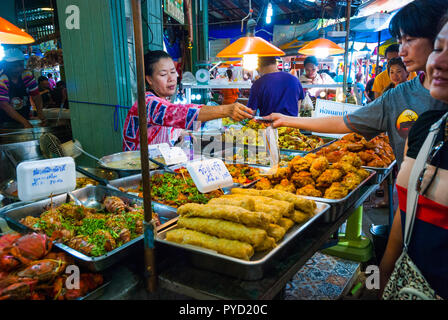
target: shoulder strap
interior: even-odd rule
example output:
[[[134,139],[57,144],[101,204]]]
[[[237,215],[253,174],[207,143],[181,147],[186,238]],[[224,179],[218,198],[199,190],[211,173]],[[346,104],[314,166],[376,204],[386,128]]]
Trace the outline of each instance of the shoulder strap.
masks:
[[[426,164],[430,152],[435,142],[442,123],[448,116],[447,112],[443,117],[431,126],[429,133],[418,154],[411,172],[410,174],[408,186],[405,226],[403,241],[405,250],[407,250],[411,237],[417,206],[419,193],[418,194],[417,187],[418,179]]]

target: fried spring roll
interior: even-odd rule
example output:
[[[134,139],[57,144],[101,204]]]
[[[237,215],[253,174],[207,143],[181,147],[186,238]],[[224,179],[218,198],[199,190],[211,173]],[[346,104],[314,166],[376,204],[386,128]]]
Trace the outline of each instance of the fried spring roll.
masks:
[[[247,227],[241,224],[218,219],[200,218],[195,218],[179,217],[177,224],[180,227],[202,232],[220,238],[245,242],[255,246],[259,245],[264,241],[267,236],[267,231],[257,228]]]
[[[220,198],[233,199],[253,199],[255,206],[255,211],[269,213],[274,216],[276,222],[283,216],[291,216],[294,211],[294,205],[286,201],[281,201],[267,197],[236,194],[232,194],[228,195],[224,195]]]
[[[276,247],[276,243],[274,238],[268,236],[259,246],[255,247],[254,248],[256,252],[270,250]]]
[[[274,217],[266,213],[250,211],[240,207],[227,205],[207,205],[192,203],[183,205],[177,209],[177,213],[182,216],[189,217],[198,217],[222,219],[243,224],[249,227],[259,227],[266,230],[269,226],[270,223],[275,223]]]
[[[267,231],[268,236],[272,237],[274,238],[276,242],[278,242],[282,240],[286,232],[286,230],[282,227],[276,224],[271,224],[270,223],[269,228]]]
[[[303,212],[299,210],[296,210],[294,213],[294,214],[291,219],[295,222],[299,224],[303,223],[310,219],[313,215],[308,214],[308,213]]]
[[[260,210],[256,210],[255,207],[255,202],[253,198],[233,198],[222,197],[218,198],[212,198],[208,203],[208,204],[219,205],[230,205],[244,208],[245,209],[251,211],[262,211]]]
[[[294,223],[294,221],[288,218],[283,217],[278,221],[278,225],[282,227],[286,230],[286,232],[291,228],[293,227]]]
[[[216,251],[219,253],[230,256],[246,260],[250,260],[250,259],[254,253],[254,249],[250,244],[234,240],[222,239],[199,232],[182,228],[168,231],[166,234],[166,240],[182,244],[188,244],[198,246]]]

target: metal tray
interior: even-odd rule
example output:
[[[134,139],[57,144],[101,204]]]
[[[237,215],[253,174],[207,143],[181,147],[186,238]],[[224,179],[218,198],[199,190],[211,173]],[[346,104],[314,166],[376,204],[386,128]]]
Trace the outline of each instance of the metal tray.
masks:
[[[330,223],[335,221],[351,206],[358,200],[362,192],[361,187],[369,182],[376,174],[375,170],[365,169],[371,174],[364,180],[354,189],[345,197],[341,199],[330,199],[318,197],[304,196],[300,195],[304,198],[326,203],[331,205],[330,214],[325,217],[325,222]]]
[[[54,242],[54,246],[71,255],[75,260],[76,264],[89,270],[95,272],[103,271],[132,254],[143,242],[143,235],[138,237],[115,249],[102,256],[96,257],[91,257],[73,249],[62,243]],[[67,194],[63,194],[58,196],[11,209],[12,210],[2,211],[2,215],[12,228],[22,233],[33,231],[19,222],[23,218],[30,216],[38,217],[42,214],[52,201],[54,206],[58,206],[69,201]],[[76,190],[72,192],[77,198],[84,202],[91,202],[101,201],[106,196],[116,196],[120,198],[128,204],[134,204],[143,205],[143,200],[136,197],[131,197],[127,194],[101,186],[89,186],[82,189]],[[155,206],[154,210],[159,216],[162,224],[177,216],[169,210]]]
[[[160,232],[155,239],[156,245],[162,247],[166,246],[180,250],[185,253],[188,259],[194,266],[205,269],[246,280],[258,280],[264,277],[265,273],[275,267],[278,260],[291,252],[294,248],[294,240],[305,230],[318,219],[328,214],[331,205],[317,201],[317,213],[308,221],[302,224],[295,224],[285,235],[275,248],[268,252],[256,252],[253,256],[250,261],[247,261],[218,253],[215,251],[191,245],[185,245],[179,244],[165,240],[167,231],[177,228],[177,225]]]
[[[376,173],[375,178],[370,181],[369,183],[374,184],[379,184],[383,182],[384,180],[393,169],[396,163],[396,160],[394,160],[388,167],[384,168],[372,167],[366,166],[362,166],[362,168],[375,171]]]
[[[280,149],[280,154],[291,155],[297,156],[296,155],[304,156],[309,153],[315,153],[319,151],[321,149],[328,146],[334,142],[338,140],[334,138],[330,138],[322,137],[323,141],[324,139],[325,144],[309,151],[298,150],[286,149]]]
[[[96,300],[101,297],[104,293],[106,288],[109,286],[111,281],[110,281],[103,283],[103,285],[102,285],[84,296],[77,299],[75,300]]]

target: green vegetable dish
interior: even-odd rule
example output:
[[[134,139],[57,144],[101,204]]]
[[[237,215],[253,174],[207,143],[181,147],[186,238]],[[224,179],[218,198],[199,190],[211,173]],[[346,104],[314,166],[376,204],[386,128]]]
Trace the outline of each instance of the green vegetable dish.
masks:
[[[43,213],[38,217],[28,216],[20,220],[21,223],[37,232],[41,232],[46,234],[54,240],[61,242],[74,249],[81,252],[86,255],[94,257],[101,256],[119,247],[143,234],[143,226],[144,216],[143,207],[134,205],[134,206],[127,205],[119,197],[106,197],[104,202],[105,209],[101,210],[97,210],[76,205],[73,203],[65,203],[55,208],[53,207]],[[153,213],[157,225],[161,225],[157,215]]]

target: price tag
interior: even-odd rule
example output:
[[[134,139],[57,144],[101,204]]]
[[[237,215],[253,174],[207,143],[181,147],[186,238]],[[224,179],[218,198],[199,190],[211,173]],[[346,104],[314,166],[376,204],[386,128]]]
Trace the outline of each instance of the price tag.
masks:
[[[221,159],[214,158],[199,161],[195,161],[187,163],[186,167],[190,175],[196,186],[201,193],[205,193],[210,192],[216,190],[220,188],[229,187],[233,185],[233,179],[227,168],[224,163]]]
[[[166,148],[164,147],[159,148],[159,149],[167,165],[173,165],[181,163],[184,163],[188,161],[187,155],[185,153],[180,147],[170,147]]]
[[[334,101],[320,99],[316,99],[316,105],[315,110],[313,113],[313,117],[319,118],[317,117],[340,116],[344,116],[357,110],[362,106],[352,104],[336,102]],[[319,133],[313,132],[314,135],[318,135],[327,137],[340,138],[346,134],[339,134]]]
[[[64,157],[62,158],[48,159],[46,160],[30,161],[21,162],[17,167],[17,178],[18,196],[21,201],[33,201],[49,197],[52,194],[58,194],[73,191],[76,187],[76,171],[74,159],[70,157]]]

